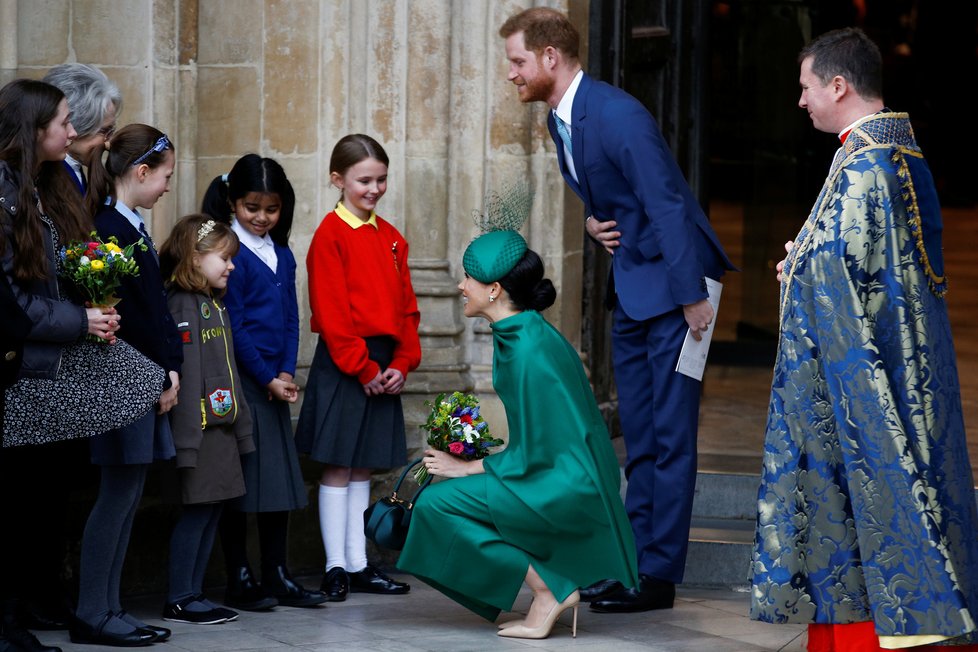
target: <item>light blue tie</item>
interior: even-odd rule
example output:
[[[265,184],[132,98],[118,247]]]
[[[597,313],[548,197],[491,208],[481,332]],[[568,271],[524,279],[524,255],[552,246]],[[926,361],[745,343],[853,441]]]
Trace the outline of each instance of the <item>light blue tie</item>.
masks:
[[[554,112],[554,118],[557,131],[563,143],[569,152],[572,153],[572,140],[568,125]]]

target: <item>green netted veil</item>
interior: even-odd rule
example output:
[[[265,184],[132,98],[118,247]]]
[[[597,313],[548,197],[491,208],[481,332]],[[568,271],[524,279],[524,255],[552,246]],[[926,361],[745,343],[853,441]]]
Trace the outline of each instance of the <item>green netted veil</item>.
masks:
[[[532,195],[526,180],[507,185],[502,192],[490,191],[485,198],[484,212],[474,211],[474,221],[484,233],[473,240],[465,250],[462,261],[465,272],[471,277],[482,283],[493,283],[508,274],[524,255],[528,248],[525,240],[518,232],[527,219],[532,203]]]

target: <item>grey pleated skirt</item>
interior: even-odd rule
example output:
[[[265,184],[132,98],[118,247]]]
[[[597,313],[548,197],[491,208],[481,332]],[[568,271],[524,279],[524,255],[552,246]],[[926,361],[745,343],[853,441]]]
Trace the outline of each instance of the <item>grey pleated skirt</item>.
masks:
[[[342,373],[336,366],[329,354],[327,346],[320,337],[310,370],[296,433],[296,443],[298,450],[318,462],[352,468],[389,469],[405,465],[407,461],[404,421],[400,395],[367,396],[357,378]],[[392,337],[371,337],[365,339],[370,357],[384,369],[392,361],[395,343]]]
[[[240,381],[253,418],[253,437],[256,450],[240,457],[246,488],[246,494],[229,502],[229,508],[246,512],[288,511],[303,508],[309,503],[299,463],[288,404],[278,400],[268,400],[268,390],[249,376],[241,374]]]

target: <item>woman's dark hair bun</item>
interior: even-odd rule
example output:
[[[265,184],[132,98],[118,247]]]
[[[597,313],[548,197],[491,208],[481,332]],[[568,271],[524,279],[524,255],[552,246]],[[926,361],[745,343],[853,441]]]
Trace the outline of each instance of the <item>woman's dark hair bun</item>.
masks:
[[[532,303],[528,307],[533,310],[540,311],[544,310],[553,305],[556,299],[556,290],[551,280],[545,277],[535,285],[532,294]]]
[[[516,309],[542,311],[554,304],[556,297],[556,290],[550,279],[544,278],[544,268],[542,260],[537,253],[529,249],[510,271],[498,282],[505,289]]]

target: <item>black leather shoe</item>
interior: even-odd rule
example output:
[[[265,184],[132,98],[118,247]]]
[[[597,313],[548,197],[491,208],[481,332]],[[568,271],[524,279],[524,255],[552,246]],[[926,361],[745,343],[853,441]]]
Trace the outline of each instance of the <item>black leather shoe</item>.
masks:
[[[169,639],[172,633],[170,629],[150,624],[147,624],[139,628],[154,635],[154,642],[163,642]]]
[[[115,616],[111,613],[107,613],[97,625],[93,626],[76,618],[69,627],[69,636],[72,643],[85,644],[93,644],[117,647],[138,647],[150,645],[156,640],[156,636],[148,630],[140,628],[134,628],[131,632],[123,633],[107,632],[103,630],[108,621]]]
[[[20,623],[25,629],[49,631],[68,630],[74,616],[73,609],[58,601],[53,601],[45,604],[32,603],[25,605],[20,616]]]
[[[245,566],[228,571],[228,583],[224,603],[233,608],[248,611],[267,611],[278,605],[279,601],[274,597],[270,595],[254,580],[249,567]]]
[[[4,649],[10,652],[62,652],[60,647],[43,645],[31,632],[22,626],[19,617],[22,613],[19,601],[12,599],[4,599],[0,604],[0,649]]]
[[[619,581],[611,579],[604,579],[586,587],[579,589],[580,598],[582,602],[591,602],[604,599],[606,597],[624,588]]]
[[[275,597],[279,604],[294,607],[310,607],[322,604],[329,599],[323,591],[310,591],[294,581],[285,566],[280,565],[269,569],[263,569],[262,578],[262,588]]]
[[[8,624],[3,625],[3,632],[0,636],[0,650],[12,652],[62,652],[61,647],[47,646],[41,643],[31,632],[16,625]]]
[[[341,602],[346,600],[350,589],[350,580],[348,575],[344,568],[340,567],[335,567],[328,570],[325,574],[320,587],[321,592],[325,593],[328,601],[335,602]]]
[[[392,579],[374,567],[368,564],[363,570],[349,574],[350,582],[350,591],[355,592],[394,595],[405,594],[410,591],[410,585]]]
[[[172,633],[170,629],[163,627],[143,623],[137,627],[150,632],[155,636],[154,642],[163,642],[170,638]],[[115,614],[115,615],[121,619],[125,620],[126,611],[123,610]]]
[[[165,604],[161,618],[166,621],[190,624],[220,624],[237,618],[237,613],[229,609],[219,608],[214,608],[203,611],[192,611],[185,609],[190,603],[199,601],[201,597],[195,595],[176,602]]]
[[[656,579],[646,575],[640,575],[640,583],[638,589],[622,589],[601,600],[595,601],[590,604],[591,610],[604,613],[627,613],[648,611],[660,609],[671,609],[674,603],[675,595],[675,584]]]

